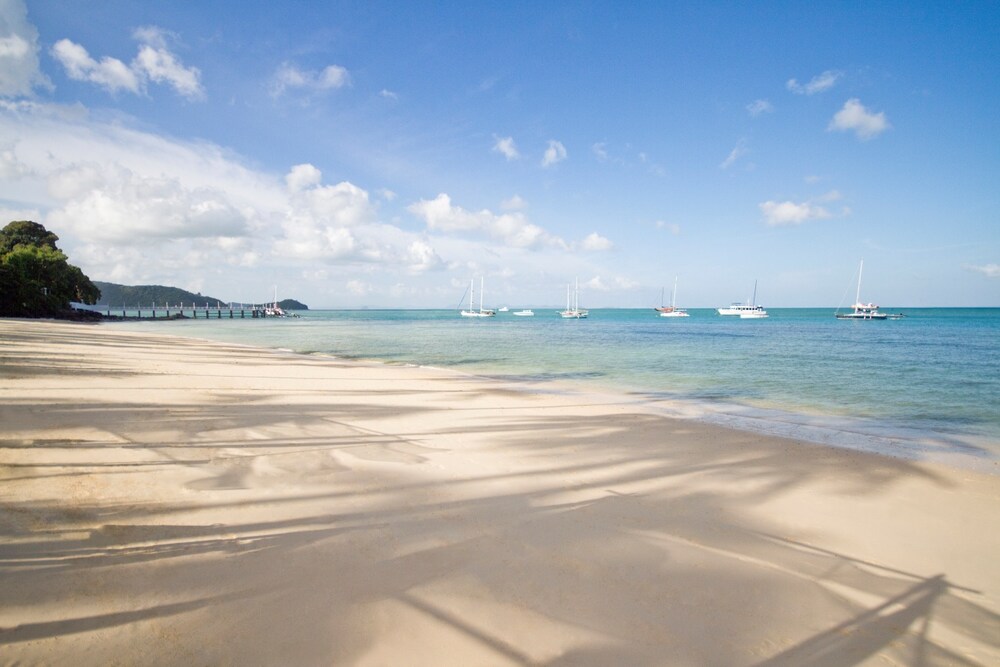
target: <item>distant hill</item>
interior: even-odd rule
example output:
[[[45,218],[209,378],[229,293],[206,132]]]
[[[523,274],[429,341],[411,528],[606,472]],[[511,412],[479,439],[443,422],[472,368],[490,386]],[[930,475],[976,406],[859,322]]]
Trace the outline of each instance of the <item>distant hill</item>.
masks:
[[[190,292],[174,287],[155,285],[128,286],[99,281],[92,281],[102,294],[97,305],[116,306],[138,306],[192,304],[202,306],[207,303],[211,307],[226,306],[230,303],[218,298]],[[307,306],[293,299],[286,299],[278,302],[282,308],[288,310],[308,310]]]
[[[279,306],[284,310],[307,310],[309,309],[307,305],[297,301],[293,299],[285,299],[278,302]]]

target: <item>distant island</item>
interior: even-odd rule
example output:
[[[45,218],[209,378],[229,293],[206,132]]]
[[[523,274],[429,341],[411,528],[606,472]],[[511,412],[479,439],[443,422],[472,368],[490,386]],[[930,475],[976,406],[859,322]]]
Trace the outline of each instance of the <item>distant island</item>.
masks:
[[[198,293],[193,293],[176,287],[156,285],[147,285],[129,286],[100,281],[92,281],[102,294],[96,303],[106,307],[193,304],[203,306],[207,303],[211,308],[226,307],[231,302]],[[277,303],[284,310],[308,310],[308,306],[294,299],[284,299]]]

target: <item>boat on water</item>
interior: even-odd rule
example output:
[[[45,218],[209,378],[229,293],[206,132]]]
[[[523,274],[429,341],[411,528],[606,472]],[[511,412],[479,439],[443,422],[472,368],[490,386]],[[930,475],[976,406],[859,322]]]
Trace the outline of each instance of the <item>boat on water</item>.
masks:
[[[496,311],[499,312],[508,312],[509,310],[510,309],[506,306],[502,306]]]
[[[718,314],[728,316],[738,316],[742,319],[758,319],[767,318],[768,314],[763,306],[756,304],[757,281],[755,281],[752,298],[745,303],[734,302],[728,307],[717,308]]]
[[[469,308],[461,310],[461,317],[492,317],[496,315],[496,311],[484,308],[483,299],[483,279],[481,276],[480,305],[478,310],[474,310],[474,279],[470,279],[469,300]]]
[[[884,313],[878,310],[879,306],[873,303],[861,303],[860,296],[861,282],[863,270],[863,258],[859,266],[856,296],[855,302],[852,307],[852,312],[840,313],[838,309],[835,313],[836,319],[849,320],[877,320],[900,319],[906,316],[900,313],[892,314]]]
[[[565,310],[559,312],[560,317],[567,319],[582,319],[588,317],[589,311],[579,308],[579,287],[577,279],[572,301],[571,296],[570,285],[567,285],[567,306]]]
[[[534,312],[529,309],[521,310],[511,313],[515,316],[524,317],[529,317],[534,316]]]
[[[685,317],[689,316],[688,312],[684,309],[677,308],[675,304],[676,300],[677,278],[675,275],[675,281],[671,299],[671,304],[669,307],[665,306],[661,306],[655,309],[659,312],[659,317],[666,317],[670,318]]]

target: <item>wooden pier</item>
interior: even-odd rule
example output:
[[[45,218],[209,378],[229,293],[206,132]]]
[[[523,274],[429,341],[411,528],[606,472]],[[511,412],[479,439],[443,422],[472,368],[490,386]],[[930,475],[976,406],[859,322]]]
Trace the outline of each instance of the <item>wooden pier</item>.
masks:
[[[212,306],[206,303],[202,306],[191,304],[136,306],[102,306],[100,310],[93,308],[110,319],[239,319],[256,318],[289,317],[288,313],[272,304],[219,304]]]

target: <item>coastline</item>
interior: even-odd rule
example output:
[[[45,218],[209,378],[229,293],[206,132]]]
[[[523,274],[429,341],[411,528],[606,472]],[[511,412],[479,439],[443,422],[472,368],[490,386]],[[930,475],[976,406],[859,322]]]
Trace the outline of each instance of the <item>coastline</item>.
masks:
[[[817,445],[656,414],[626,399],[583,393],[530,392],[502,382],[424,367],[368,363],[79,324],[0,320],[2,446],[0,456],[0,572],[9,584],[0,593],[0,658],[7,662],[208,662],[378,664],[806,664],[837,653],[849,664],[925,656],[926,664],[987,664],[999,662],[1000,538],[984,527],[1000,525],[1000,477],[957,468]]]

